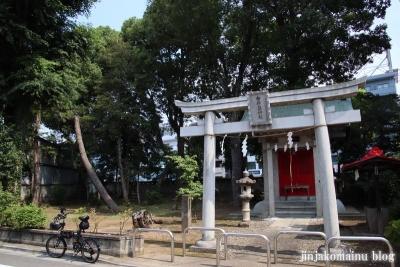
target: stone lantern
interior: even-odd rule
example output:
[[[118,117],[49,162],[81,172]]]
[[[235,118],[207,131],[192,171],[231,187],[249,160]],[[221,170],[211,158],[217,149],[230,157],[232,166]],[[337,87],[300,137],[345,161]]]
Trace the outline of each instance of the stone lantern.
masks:
[[[238,226],[243,227],[249,227],[250,217],[250,200],[255,196],[251,194],[251,185],[255,183],[256,183],[256,181],[248,177],[249,173],[246,169],[243,173],[243,178],[240,179],[235,182],[238,184],[240,184],[241,188],[241,192],[240,196],[239,196],[242,201],[242,210],[243,220],[242,222],[238,224]]]

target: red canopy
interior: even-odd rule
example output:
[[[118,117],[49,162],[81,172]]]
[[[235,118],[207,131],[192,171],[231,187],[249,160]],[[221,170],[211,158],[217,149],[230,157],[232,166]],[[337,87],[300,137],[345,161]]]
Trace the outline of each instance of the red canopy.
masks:
[[[400,168],[400,160],[398,159],[383,156],[383,151],[377,147],[373,147],[362,159],[356,161],[342,166],[342,170],[343,172],[355,170],[374,171],[375,167],[378,167],[379,170],[398,169]]]

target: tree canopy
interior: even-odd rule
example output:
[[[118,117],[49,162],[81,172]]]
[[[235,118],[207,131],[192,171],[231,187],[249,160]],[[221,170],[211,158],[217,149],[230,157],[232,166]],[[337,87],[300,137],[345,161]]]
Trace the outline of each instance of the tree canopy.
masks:
[[[6,125],[16,124],[19,130],[27,136],[31,147],[36,136],[42,120],[49,127],[63,132],[66,139],[73,142],[72,118],[79,117],[89,159],[97,164],[102,182],[117,180],[128,186],[130,178],[143,172],[143,168],[153,167],[159,171],[161,158],[169,151],[162,143],[160,126],[162,115],[178,135],[178,155],[185,156],[185,146],[190,142],[198,144],[197,140],[186,140],[180,136],[180,129],[189,119],[175,106],[174,101],[201,101],[242,96],[247,92],[267,89],[271,91],[288,90],[342,82],[352,79],[357,70],[368,62],[373,53],[379,53],[390,47],[385,24],[373,25],[374,18],[383,18],[390,1],[358,0],[320,1],[269,0],[150,0],[143,19],[131,18],[123,23],[121,33],[106,27],[93,28],[75,25],[74,18],[80,14],[88,14],[96,0],[18,1],[7,0],[0,3],[0,93],[1,113]],[[242,176],[241,135],[236,135],[227,141],[232,169],[232,189],[238,189],[234,181]],[[378,129],[372,123],[356,133],[362,136],[363,146],[376,142],[387,147],[395,140],[383,138],[389,128],[385,124]],[[242,111],[217,115],[232,121],[241,120]],[[366,110],[376,109],[363,101],[371,96],[355,99]],[[38,160],[35,159],[31,170],[37,180]],[[382,115],[389,109],[397,110],[393,105],[382,109]],[[193,153],[201,154],[196,148]],[[234,201],[238,203],[235,192]]]

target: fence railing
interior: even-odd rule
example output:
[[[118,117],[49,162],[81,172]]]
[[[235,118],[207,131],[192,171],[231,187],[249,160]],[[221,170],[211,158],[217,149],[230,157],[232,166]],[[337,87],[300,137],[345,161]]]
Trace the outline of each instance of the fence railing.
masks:
[[[160,229],[144,228],[136,228],[133,235],[135,237],[137,232],[164,232],[169,234],[171,238],[171,262],[174,262],[174,237],[171,231],[167,230]],[[133,254],[132,253],[134,259],[135,256],[136,242],[136,238],[133,238],[133,250],[132,248]]]
[[[227,260],[227,240],[228,242],[227,236],[231,236],[250,237],[259,237],[265,240],[267,244],[267,259],[268,261],[267,266],[270,267],[271,265],[271,254],[270,249],[271,251],[271,246],[270,242],[266,236],[261,234],[251,234],[231,233],[222,233],[217,237],[216,244],[216,263],[217,267],[219,267],[220,261],[220,240],[223,236],[225,238],[224,243],[224,248],[225,260]]]
[[[285,230],[281,230],[283,231],[278,231],[274,236],[274,264],[276,264],[277,260],[278,243],[277,242],[279,235],[286,234],[307,235],[320,236],[324,238],[324,239],[326,243],[327,237],[324,232],[307,231],[303,231]]]
[[[325,250],[328,255],[328,257],[326,257],[326,267],[330,267],[330,250],[329,245],[332,241],[339,240],[358,241],[379,241],[383,242],[387,244],[389,248],[389,253],[394,256],[393,257],[393,261],[391,263],[390,261],[391,267],[395,267],[395,259],[392,246],[388,240],[382,237],[374,237],[354,236],[335,236],[328,239],[325,244]]]
[[[223,229],[219,228],[215,228],[197,227],[188,227],[184,229],[182,236],[183,255],[184,258],[186,255],[186,234],[188,230],[192,230],[209,231],[219,231],[223,233],[225,233],[225,231]]]
[[[392,245],[388,240],[382,237],[352,236],[335,236],[328,239],[326,235],[322,232],[306,231],[299,231],[283,230],[277,232],[274,236],[274,264],[277,263],[278,239],[279,236],[285,234],[308,235],[321,236],[325,241],[324,247],[327,257],[323,257],[326,263],[326,267],[330,267],[331,258],[330,255],[330,243],[336,240],[357,241],[377,241],[386,243],[389,249],[389,255],[385,254],[386,258],[382,260],[390,263],[391,267],[394,267],[396,259]],[[267,244],[267,254],[268,266],[271,267],[271,246],[270,242],[266,236],[261,234],[226,233],[223,229],[219,228],[191,227],[187,227],[183,232],[182,240],[183,246],[183,257],[186,257],[186,234],[189,230],[210,231],[220,231],[221,233],[216,240],[216,259],[217,267],[219,267],[220,262],[221,242],[221,238],[224,238],[224,257],[227,261],[228,243],[228,236],[251,237],[258,237],[264,239]],[[168,234],[171,238],[171,262],[174,262],[174,237],[171,231],[162,229],[142,228],[137,228],[134,232],[134,237],[137,232],[163,232]],[[135,257],[136,239],[133,237],[133,247],[132,251],[133,257]]]

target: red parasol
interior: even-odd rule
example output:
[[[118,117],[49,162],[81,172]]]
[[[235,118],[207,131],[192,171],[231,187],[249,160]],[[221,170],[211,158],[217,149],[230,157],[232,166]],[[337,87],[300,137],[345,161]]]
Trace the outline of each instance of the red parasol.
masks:
[[[400,160],[398,159],[383,156],[383,151],[377,147],[373,147],[370,151],[359,160],[353,162],[348,164],[343,165],[342,170],[343,172],[355,170],[374,171],[376,166],[379,170],[400,169]]]

